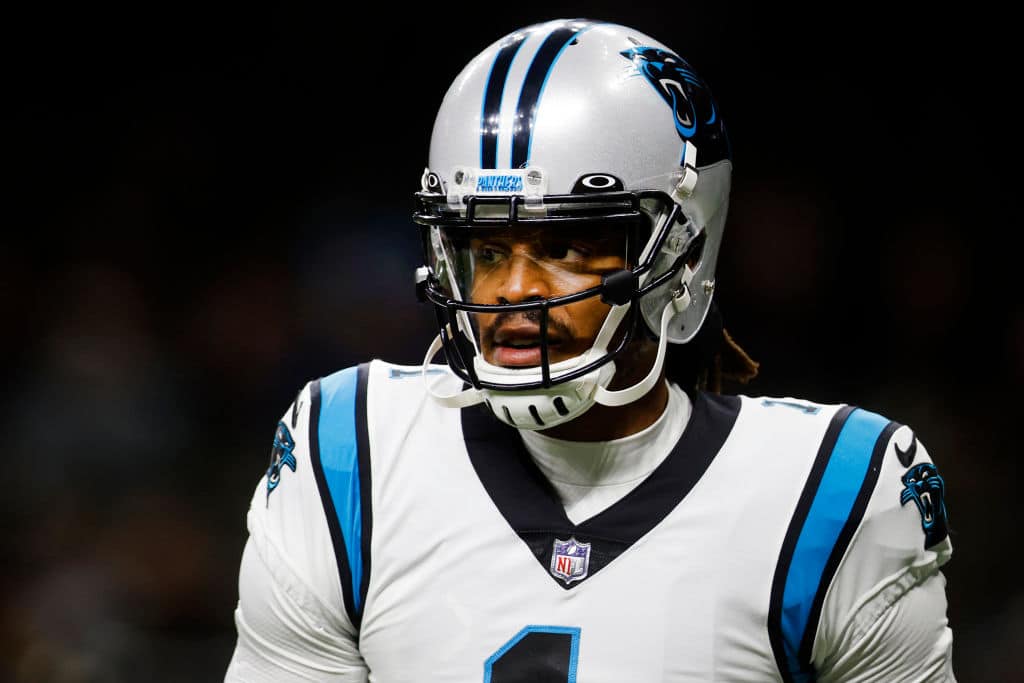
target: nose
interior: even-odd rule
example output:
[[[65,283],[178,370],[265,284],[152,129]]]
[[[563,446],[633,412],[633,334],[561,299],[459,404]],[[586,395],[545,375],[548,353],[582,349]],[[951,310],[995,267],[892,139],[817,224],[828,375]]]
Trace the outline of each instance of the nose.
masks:
[[[496,293],[499,303],[518,303],[550,297],[550,284],[547,279],[547,275],[542,267],[532,258],[528,255],[520,253],[514,253],[509,260],[505,276]]]

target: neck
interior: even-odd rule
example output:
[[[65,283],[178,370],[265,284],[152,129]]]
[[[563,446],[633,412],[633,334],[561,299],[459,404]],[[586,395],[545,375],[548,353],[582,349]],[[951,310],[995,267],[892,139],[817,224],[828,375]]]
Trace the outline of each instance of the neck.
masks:
[[[545,435],[555,438],[574,441],[608,441],[632,435],[645,429],[655,422],[665,410],[668,399],[668,389],[663,373],[659,380],[649,392],[635,401],[624,406],[612,407],[596,404],[582,415],[566,423],[544,430]],[[610,386],[613,389],[623,388],[639,382],[649,371],[654,362],[658,345],[647,340],[637,341],[618,360],[623,370],[617,371]]]

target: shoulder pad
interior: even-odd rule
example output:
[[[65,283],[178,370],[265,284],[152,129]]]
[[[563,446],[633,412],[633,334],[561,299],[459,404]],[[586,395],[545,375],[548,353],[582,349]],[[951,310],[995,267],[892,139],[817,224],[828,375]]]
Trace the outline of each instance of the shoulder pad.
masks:
[[[348,368],[308,383],[275,426],[268,469],[253,494],[248,517],[250,535],[258,549],[264,548],[265,561],[270,557],[288,558],[293,570],[325,603],[341,607],[353,625],[358,627],[367,578],[370,522],[369,497],[361,494],[369,489],[368,447],[366,443],[365,395],[368,364]]]
[[[828,643],[855,640],[863,633],[892,605],[908,591],[936,573],[951,557],[952,545],[949,535],[945,482],[924,446],[910,427],[891,423],[893,427],[886,440],[878,466],[877,480],[866,503],[863,515],[843,556],[825,599],[815,651],[816,661],[828,655]]]

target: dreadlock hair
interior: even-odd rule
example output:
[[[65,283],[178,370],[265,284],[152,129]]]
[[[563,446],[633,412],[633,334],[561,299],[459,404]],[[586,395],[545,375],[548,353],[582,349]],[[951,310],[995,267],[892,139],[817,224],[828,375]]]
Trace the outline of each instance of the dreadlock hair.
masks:
[[[702,327],[694,338],[685,345],[670,345],[665,360],[665,377],[685,390],[693,400],[700,390],[721,394],[724,382],[746,384],[758,375],[759,363],[753,360],[745,350],[741,348],[724,327],[721,313],[716,302],[712,301]]]

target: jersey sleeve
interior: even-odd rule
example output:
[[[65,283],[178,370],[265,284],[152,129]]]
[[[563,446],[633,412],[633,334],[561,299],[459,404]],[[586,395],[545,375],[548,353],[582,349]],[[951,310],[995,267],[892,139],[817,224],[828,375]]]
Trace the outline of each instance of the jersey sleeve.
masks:
[[[945,496],[945,484],[929,454],[910,427],[902,426],[892,432],[879,465],[878,479],[865,512],[825,597],[811,659],[821,683],[891,680],[908,681],[953,681],[952,660],[952,634],[946,614],[945,578],[940,569],[952,555]]]
[[[319,381],[306,385],[275,428],[270,465],[255,489],[246,519],[249,534],[241,560],[239,576],[239,601],[234,615],[237,632],[236,646],[225,677],[225,682],[366,681],[367,671],[357,646],[357,629],[346,610],[336,554],[316,471],[318,453]]]

